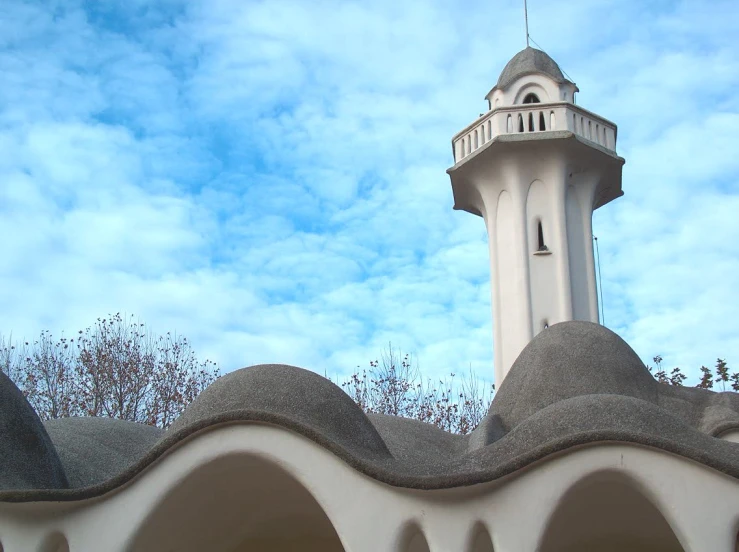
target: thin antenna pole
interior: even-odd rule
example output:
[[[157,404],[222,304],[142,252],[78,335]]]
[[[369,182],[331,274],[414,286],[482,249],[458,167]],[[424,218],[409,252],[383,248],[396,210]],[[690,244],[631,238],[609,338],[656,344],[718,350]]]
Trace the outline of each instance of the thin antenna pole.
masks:
[[[598,243],[598,239],[595,235],[593,238],[595,243],[598,275],[598,289],[600,293],[600,302],[601,306],[600,310],[601,318],[601,324],[605,325],[604,305],[603,300],[602,280],[599,250]]]
[[[529,39],[529,34],[528,17],[527,4],[527,0],[524,0],[524,9],[525,19],[526,41],[526,46],[528,47],[530,46]]]

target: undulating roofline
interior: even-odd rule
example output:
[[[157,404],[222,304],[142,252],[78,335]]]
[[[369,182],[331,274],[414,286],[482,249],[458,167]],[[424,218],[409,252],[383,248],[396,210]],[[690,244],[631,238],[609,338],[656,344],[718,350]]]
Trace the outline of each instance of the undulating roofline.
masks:
[[[517,472],[539,460],[573,447],[607,441],[639,444],[669,452],[739,478],[739,456],[736,444],[716,438],[722,432],[739,428],[739,395],[692,388],[674,387],[656,382],[633,350],[619,336],[600,325],[586,322],[566,322],[554,325],[536,336],[521,354],[497,392],[486,417],[472,435],[452,435],[432,425],[393,416],[367,415],[337,386],[313,372],[285,365],[262,365],[231,372],[211,384],[167,431],[129,422],[100,418],[68,418],[42,423],[16,386],[0,373],[0,464],[0,501],[75,500],[98,496],[125,484],[161,456],[196,433],[227,423],[268,423],[307,437],[368,476],[394,486],[423,489],[460,487],[490,481]]]

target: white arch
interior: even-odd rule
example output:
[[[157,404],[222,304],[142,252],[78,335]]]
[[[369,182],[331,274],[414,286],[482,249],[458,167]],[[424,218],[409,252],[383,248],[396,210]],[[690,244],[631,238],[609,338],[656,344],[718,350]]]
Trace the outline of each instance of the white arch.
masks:
[[[466,552],[494,552],[494,549],[490,532],[483,522],[479,521],[472,526],[465,549]]]
[[[529,82],[516,91],[513,102],[513,105],[519,105],[523,103],[523,100],[528,94],[533,93],[538,97],[541,103],[546,103],[551,101],[551,97],[549,93],[542,84],[535,82]]]
[[[394,552],[430,552],[429,546],[425,535],[419,524],[415,520],[405,524],[396,541]]]
[[[648,552],[656,548],[663,552],[685,552],[675,532],[658,507],[649,497],[649,491],[643,488],[639,481],[623,471],[608,469],[591,473],[577,481],[560,497],[547,522],[539,546],[540,552],[584,552],[595,549],[608,552],[627,549],[636,552]]]
[[[132,549],[137,551],[176,550],[184,552],[204,550],[281,552],[299,549],[308,552],[345,552],[330,520],[310,492],[283,468],[269,458],[251,453],[232,453],[215,458],[193,470],[158,501],[137,531],[132,543]]]
[[[55,531],[45,537],[39,547],[38,552],[70,552],[69,544],[64,534],[59,531]],[[0,552],[4,549],[0,544]]]

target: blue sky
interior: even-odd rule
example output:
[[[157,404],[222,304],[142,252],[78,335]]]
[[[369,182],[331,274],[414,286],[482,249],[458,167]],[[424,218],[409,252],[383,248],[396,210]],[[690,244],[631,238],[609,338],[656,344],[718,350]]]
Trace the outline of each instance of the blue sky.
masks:
[[[0,333],[31,337],[43,330],[75,332],[110,312],[136,313],[155,332],[175,331],[189,337],[199,355],[217,361],[224,372],[261,362],[283,362],[341,376],[376,357],[388,341],[414,354],[424,375],[435,377],[469,368],[492,380],[492,329],[486,236],[481,218],[453,210],[448,168],[452,163],[450,138],[486,108],[483,98],[508,60],[525,45],[521,1],[189,0],[82,2],[4,0],[0,16],[0,287]],[[559,3],[529,0],[530,34],[580,86],[579,104],[619,124],[619,154],[625,157],[623,197],[595,213],[594,229],[600,243],[606,324],[626,339],[647,362],[656,353],[696,377],[698,367],[722,355],[736,368],[739,361],[739,154],[739,112],[735,95],[739,87],[739,3],[728,1],[575,0]]]

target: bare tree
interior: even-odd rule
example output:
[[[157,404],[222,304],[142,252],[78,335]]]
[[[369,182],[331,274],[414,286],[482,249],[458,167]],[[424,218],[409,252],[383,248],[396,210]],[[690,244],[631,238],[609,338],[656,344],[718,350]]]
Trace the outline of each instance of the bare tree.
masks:
[[[25,388],[27,384],[25,380],[24,365],[25,367],[27,344],[22,343],[20,344],[14,344],[12,337],[12,333],[7,339],[0,334],[0,370],[4,373],[21,388]]]
[[[344,390],[366,412],[406,417],[434,424],[447,431],[463,434],[473,431],[487,412],[495,386],[489,387],[476,378],[472,371],[460,381],[456,380],[456,374],[452,373],[449,377],[437,382],[421,377],[417,364],[409,354],[404,354],[390,344],[381,353],[379,360],[370,361],[369,370],[358,370],[340,384]]]
[[[210,361],[199,362],[186,338],[168,333],[157,338],[147,331],[143,323],[127,319],[118,313],[107,318],[98,319],[94,325],[78,332],[76,340],[64,338],[54,340],[48,331],[42,331],[38,340],[20,346],[0,336],[0,368],[16,383],[42,419],[72,416],[103,416],[167,427],[200,392],[219,376],[217,366]]]
[[[459,381],[453,372],[447,378],[434,381],[422,378],[417,365],[411,356],[403,353],[390,344],[382,352],[378,360],[371,361],[368,371],[359,369],[341,383],[342,388],[366,412],[401,416],[433,424],[447,431],[462,434],[466,434],[474,430],[488,411],[496,386],[482,382],[471,370]],[[701,378],[696,387],[707,389],[719,388],[723,391],[739,391],[739,372],[732,373],[724,359],[716,359],[715,372],[710,368],[701,366]],[[668,371],[662,367],[662,356],[654,356],[654,366],[646,366],[658,382],[681,387],[688,378],[678,366]]]

